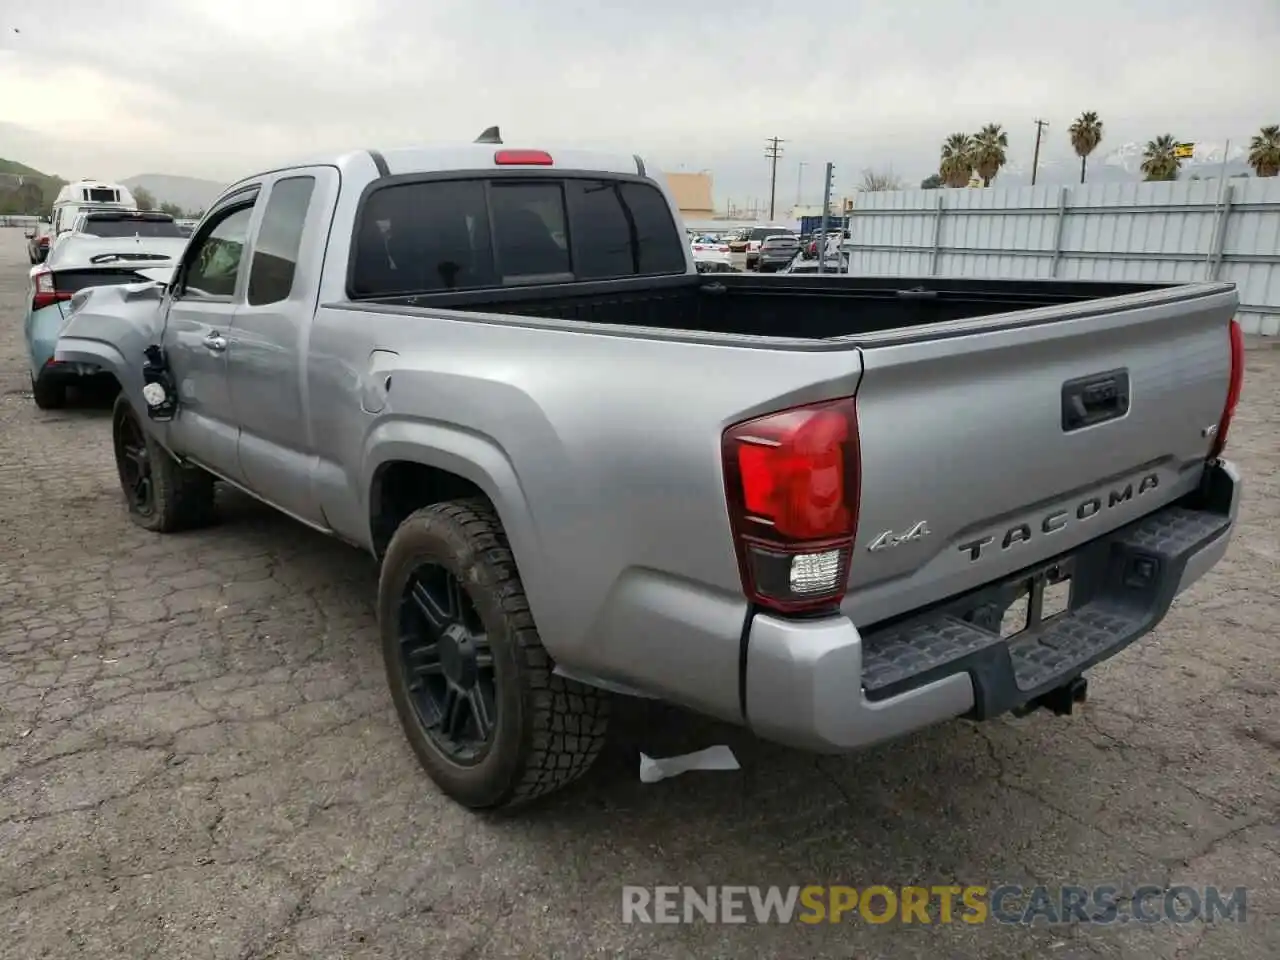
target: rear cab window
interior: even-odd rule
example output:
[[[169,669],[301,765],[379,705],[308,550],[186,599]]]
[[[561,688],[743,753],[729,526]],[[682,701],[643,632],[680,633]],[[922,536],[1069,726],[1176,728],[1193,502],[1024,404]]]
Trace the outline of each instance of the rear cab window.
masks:
[[[363,202],[353,240],[348,292],[354,299],[514,286],[523,284],[591,281],[686,273],[686,243],[660,190],[646,182],[603,177],[492,177],[428,179],[375,186]]]

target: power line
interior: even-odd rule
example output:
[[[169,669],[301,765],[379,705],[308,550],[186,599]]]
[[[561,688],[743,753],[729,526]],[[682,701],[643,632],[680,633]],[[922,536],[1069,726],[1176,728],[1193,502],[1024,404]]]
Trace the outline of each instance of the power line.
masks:
[[[765,157],[771,161],[771,175],[769,213],[770,222],[775,219],[776,184],[778,159],[784,154],[780,144],[787,142],[776,136],[767,140]]]
[[[1035,186],[1038,169],[1038,160],[1043,129],[1049,125],[1048,122],[1037,118],[1034,122],[1037,128],[1031,180],[1031,185]]]

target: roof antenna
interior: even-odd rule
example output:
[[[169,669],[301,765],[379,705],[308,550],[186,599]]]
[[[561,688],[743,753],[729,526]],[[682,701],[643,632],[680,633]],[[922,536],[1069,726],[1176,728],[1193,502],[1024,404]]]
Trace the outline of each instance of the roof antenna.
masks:
[[[490,126],[484,130],[478,138],[474,142],[478,144],[502,144],[498,126]]]

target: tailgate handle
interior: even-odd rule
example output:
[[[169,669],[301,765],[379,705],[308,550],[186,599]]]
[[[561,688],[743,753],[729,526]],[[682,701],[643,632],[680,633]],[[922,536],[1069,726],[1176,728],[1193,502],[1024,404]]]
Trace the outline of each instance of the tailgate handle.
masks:
[[[1127,369],[1120,369],[1068,381],[1062,386],[1061,406],[1062,428],[1065,433],[1126,416],[1130,405],[1130,383]]]

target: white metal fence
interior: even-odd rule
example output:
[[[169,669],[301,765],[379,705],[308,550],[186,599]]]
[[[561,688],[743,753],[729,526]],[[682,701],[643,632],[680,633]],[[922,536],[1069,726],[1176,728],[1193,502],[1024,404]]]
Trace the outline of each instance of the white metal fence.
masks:
[[[948,276],[1159,281],[1225,280],[1236,283],[1241,303],[1239,318],[1247,333],[1280,336],[1280,177],[1175,182],[887,192],[859,194],[851,221],[850,273],[867,275]]]

